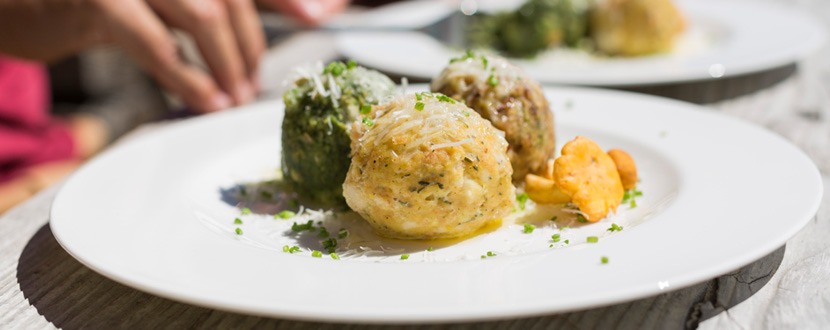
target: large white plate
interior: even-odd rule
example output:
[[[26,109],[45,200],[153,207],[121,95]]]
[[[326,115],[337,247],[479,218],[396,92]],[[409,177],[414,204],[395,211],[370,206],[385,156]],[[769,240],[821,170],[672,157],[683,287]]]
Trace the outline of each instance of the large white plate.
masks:
[[[636,208],[621,207],[617,215],[597,223],[561,230],[560,224],[543,219],[532,234],[522,233],[522,225],[508,222],[496,230],[455,244],[375,241],[357,218],[344,216],[325,224],[333,234],[344,225],[358,241],[340,252],[344,259],[312,258],[309,248],[319,248],[315,236],[295,237],[287,233],[292,222],[263,215],[241,215],[237,208],[223,201],[221,191],[241,182],[265,180],[279,165],[281,102],[272,101],[181,122],[113,148],[87,164],[66,182],[53,203],[51,229],[62,246],[83,264],[118,282],[154,294],[197,305],[274,317],[332,321],[377,322],[426,322],[493,319],[567,311],[626,301],[688,286],[738,268],[773,251],[795,234],[817,211],[822,192],[819,171],[801,151],[778,136],[756,126],[686,103],[628,93],[574,88],[546,89],[556,114],[560,144],[578,134],[593,138],[605,148],[618,147],[629,151],[638,162],[642,179],[639,187],[644,193]],[[559,232],[572,244],[551,243],[551,233]],[[301,253],[283,253],[282,245],[303,245]],[[612,221],[625,227],[622,232],[606,232]],[[601,236],[598,244],[584,244],[587,235]],[[243,225],[232,224],[235,217],[242,217]],[[489,250],[498,256],[480,259]],[[409,260],[400,260],[400,253],[410,253]],[[361,254],[358,245],[374,249]],[[600,262],[602,255],[611,259],[607,265]],[[241,236],[234,233],[236,226],[244,230]]]
[[[712,79],[747,74],[786,65],[802,58],[819,48],[826,41],[822,26],[811,17],[787,6],[755,1],[687,0],[677,2],[688,21],[688,29],[679,39],[674,51],[667,54],[633,58],[612,58],[594,57],[578,51],[556,50],[544,53],[532,60],[514,60],[532,76],[543,83],[603,86],[616,86],[660,84]],[[438,74],[450,59],[462,51],[451,49],[429,36],[415,32],[364,32],[341,32],[336,40],[340,53],[365,65],[398,75],[428,79]]]

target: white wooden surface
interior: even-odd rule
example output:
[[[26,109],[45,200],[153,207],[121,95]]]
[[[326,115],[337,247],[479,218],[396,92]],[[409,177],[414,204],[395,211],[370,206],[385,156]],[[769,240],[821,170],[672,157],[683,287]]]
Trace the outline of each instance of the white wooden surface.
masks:
[[[428,329],[460,328],[513,329],[569,328],[676,328],[697,327],[699,319],[715,315],[698,324],[703,329],[784,329],[830,328],[830,223],[830,83],[830,47],[825,47],[820,53],[798,64],[795,73],[770,87],[759,88],[764,75],[730,81],[709,88],[727,88],[737,90],[757,90],[749,94],[710,104],[712,108],[756,123],[777,132],[805,150],[822,170],[825,192],[818,215],[782,249],[738,271],[690,288],[633,302],[573,313],[483,323],[413,326]],[[0,216],[0,329],[61,328],[283,328],[296,329],[385,328],[380,326],[323,324],[261,318],[185,305],[140,292],[112,282],[81,265],[60,248],[48,228],[48,212],[57,187],[52,187],[14,210]],[[329,35],[311,33],[287,39],[267,54],[263,68],[263,86],[269,86],[264,97],[278,97],[282,87],[282,78],[295,65],[316,59],[326,60],[336,57]],[[706,88],[674,86],[666,89],[652,89],[648,92],[706,101]],[[787,1],[820,15],[830,34],[830,0]],[[130,135],[151,134],[155,127],[148,126]],[[771,203],[777,193],[800,193],[796,192],[770,192]]]

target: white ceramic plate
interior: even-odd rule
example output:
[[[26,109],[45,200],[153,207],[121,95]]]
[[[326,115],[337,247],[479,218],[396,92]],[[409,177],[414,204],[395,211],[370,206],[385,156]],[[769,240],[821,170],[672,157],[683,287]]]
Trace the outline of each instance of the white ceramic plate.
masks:
[[[388,4],[374,8],[364,9],[347,8],[347,10],[333,17],[317,28],[332,30],[365,29],[417,29],[436,22],[450,14],[455,8],[452,2],[441,0],[420,0],[416,1],[405,1]],[[305,29],[309,27],[298,23],[294,19],[275,13],[261,11],[260,15],[265,27],[271,29],[292,30]]]
[[[589,136],[605,148],[620,147],[632,153],[642,174],[637,208],[621,207],[616,215],[594,224],[580,225],[571,221],[549,221],[550,213],[530,205],[499,228],[458,243],[389,241],[376,238],[357,217],[347,215],[326,219],[324,224],[334,236],[340,228],[348,228],[352,234],[339,242],[340,260],[311,257],[311,249],[322,249],[316,235],[291,235],[291,220],[276,220],[269,215],[241,215],[237,207],[224,201],[222,192],[240,183],[262,181],[277,172],[282,103],[273,101],[176,123],[113,148],[85,165],[66,182],[53,203],[51,229],[62,246],[83,264],[118,282],[160,296],[207,307],[282,318],[356,322],[429,322],[495,319],[566,311],[622,302],[681,288],[729,272],[768,254],[791,238],[816,212],[823,192],[818,170],[802,152],[782,138],[756,126],[686,103],[628,93],[576,88],[546,89],[556,115],[559,145],[577,135]],[[282,245],[301,246],[299,254],[282,252]],[[523,233],[523,220],[536,224],[535,232]],[[605,230],[614,222],[625,229],[612,233]],[[599,236],[599,243],[585,244],[586,236]],[[561,233],[562,241],[553,244],[551,234]],[[490,250],[497,256],[481,259]],[[606,265],[599,262],[604,255],[610,259]],[[245,224],[233,224],[238,216]]]
[[[686,0],[677,2],[688,21],[688,29],[679,39],[673,52],[666,54],[633,58],[612,58],[594,57],[580,51],[566,50],[549,51],[532,60],[514,60],[532,76],[543,83],[603,86],[623,86],[661,84],[712,79],[747,74],[786,65],[802,58],[819,48],[826,41],[822,26],[811,17],[788,6],[752,1]],[[365,65],[403,76],[430,79],[439,73],[450,59],[462,51],[451,49],[429,36],[415,32],[341,32],[337,39],[337,47],[343,55]]]

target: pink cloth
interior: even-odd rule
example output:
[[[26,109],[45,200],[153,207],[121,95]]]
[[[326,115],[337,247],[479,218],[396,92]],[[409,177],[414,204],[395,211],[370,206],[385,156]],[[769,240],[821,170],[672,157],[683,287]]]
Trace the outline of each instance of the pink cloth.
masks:
[[[52,118],[49,113],[50,92],[48,86],[48,78],[43,65],[11,58],[0,55],[0,183],[13,178],[26,168],[40,163],[71,158],[74,152],[73,142],[68,127]]]

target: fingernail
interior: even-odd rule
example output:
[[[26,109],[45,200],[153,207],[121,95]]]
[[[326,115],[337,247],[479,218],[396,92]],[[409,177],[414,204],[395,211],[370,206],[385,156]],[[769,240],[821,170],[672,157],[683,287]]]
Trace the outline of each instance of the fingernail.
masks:
[[[214,96],[212,102],[213,111],[216,111],[224,109],[229,107],[232,105],[232,101],[230,97],[226,94],[221,92],[217,92]]]
[[[307,17],[312,21],[317,22],[322,18],[323,14],[323,8],[321,4],[317,1],[309,1],[304,3],[303,11],[304,10]]]
[[[240,82],[235,90],[235,94],[236,104],[239,105],[244,104],[248,102],[253,98],[254,92],[251,86],[248,82]]]

